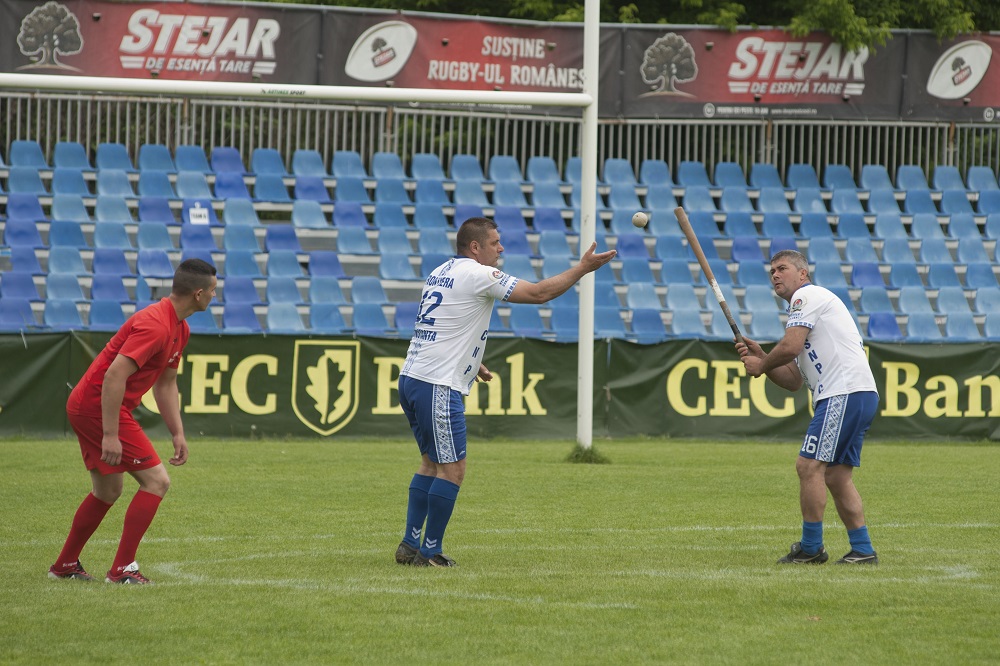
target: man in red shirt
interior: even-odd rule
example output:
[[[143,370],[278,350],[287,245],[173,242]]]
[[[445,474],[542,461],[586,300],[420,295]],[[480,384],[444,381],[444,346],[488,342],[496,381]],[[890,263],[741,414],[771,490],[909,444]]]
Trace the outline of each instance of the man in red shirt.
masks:
[[[67,404],[68,419],[79,439],[84,462],[91,475],[93,489],[78,508],[62,552],[49,570],[50,578],[92,580],[79,561],[81,551],[123,491],[123,472],[128,472],[140,485],[126,512],[121,540],[106,582],[129,584],[145,584],[151,582],[140,573],[135,558],[137,548],[171,482],[154,447],[131,414],[151,387],[157,407],[171,435],[175,454],[168,462],[176,466],[187,462],[188,449],[181,419],[176,378],[181,356],[191,334],[185,317],[208,308],[216,293],[216,268],[201,259],[192,259],[182,262],[175,271],[170,295],[134,314],[111,339],[73,389]]]

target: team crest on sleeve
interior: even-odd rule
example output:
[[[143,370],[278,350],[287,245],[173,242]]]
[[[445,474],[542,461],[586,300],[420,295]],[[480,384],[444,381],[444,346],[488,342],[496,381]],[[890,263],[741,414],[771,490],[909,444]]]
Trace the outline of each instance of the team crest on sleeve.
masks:
[[[503,275],[502,271],[498,270],[494,270],[491,275],[492,275],[492,278],[496,280],[500,280]]]
[[[292,403],[293,410],[299,420],[315,432],[325,436],[333,434],[348,424],[357,413],[360,372],[360,343],[355,341],[347,342],[300,340],[295,343],[293,372]]]
[[[803,298],[797,298],[792,302],[790,310],[793,312],[800,312],[806,304],[806,300]]]

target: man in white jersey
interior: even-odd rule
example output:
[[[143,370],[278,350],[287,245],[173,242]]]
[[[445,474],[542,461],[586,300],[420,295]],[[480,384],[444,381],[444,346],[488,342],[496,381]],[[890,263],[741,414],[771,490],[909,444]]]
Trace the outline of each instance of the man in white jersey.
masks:
[[[878,406],[878,394],[859,330],[843,302],[827,289],[811,284],[806,257],[797,251],[783,250],[772,256],[770,274],[775,293],[789,303],[785,334],[770,353],[765,354],[758,343],[748,338],[736,345],[748,373],[755,378],[765,373],[771,381],[790,391],[797,391],[804,383],[813,393],[814,416],[808,428],[796,465],[800,483],[800,501],[803,518],[802,537],[778,563],[822,564],[829,559],[823,543],[823,518],[829,489],[841,520],[847,528],[851,549],[837,564],[878,564],[878,558],[872,546],[865,521],[861,498],[852,480],[853,469],[859,466],[863,439],[872,422]]]
[[[482,363],[494,301],[540,304],[562,295],[585,275],[609,263],[616,253],[612,251],[595,254],[596,242],[583,255],[578,264],[560,274],[535,283],[513,277],[496,268],[503,249],[495,221],[478,216],[463,222],[457,234],[457,255],[432,271],[425,281],[414,332],[399,379],[399,399],[420,449],[421,463],[410,484],[405,535],[395,554],[397,563],[419,566],[455,566],[454,560],[443,554],[441,542],[465,474],[466,430],[463,399],[477,378],[488,382],[493,376]]]

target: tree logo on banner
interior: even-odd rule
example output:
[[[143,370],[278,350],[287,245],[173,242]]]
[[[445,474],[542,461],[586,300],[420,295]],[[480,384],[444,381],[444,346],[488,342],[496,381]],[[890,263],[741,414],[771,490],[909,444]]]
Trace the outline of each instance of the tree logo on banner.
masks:
[[[677,90],[675,83],[691,82],[697,78],[698,70],[694,50],[685,38],[674,33],[669,33],[657,39],[645,52],[644,59],[640,70],[643,81],[652,87],[654,93],[687,94]]]
[[[356,341],[347,342],[301,340],[295,342],[292,396],[293,410],[302,423],[321,435],[328,436],[340,430],[350,422],[357,412],[360,375],[360,343]]]
[[[84,43],[77,17],[65,6],[51,0],[37,7],[22,20],[17,40],[21,53],[35,61],[18,69],[54,68],[80,71],[76,68],[59,62],[57,55],[71,55],[81,52]]]

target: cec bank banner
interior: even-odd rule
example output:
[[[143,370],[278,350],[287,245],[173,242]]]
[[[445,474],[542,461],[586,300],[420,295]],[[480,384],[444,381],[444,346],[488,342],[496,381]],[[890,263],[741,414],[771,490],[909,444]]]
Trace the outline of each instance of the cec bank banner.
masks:
[[[194,335],[185,353],[178,376],[182,414],[188,434],[227,437],[286,436],[319,438],[405,436],[410,430],[398,403],[397,382],[408,341],[367,338],[304,338],[277,335],[216,336]],[[593,423],[595,438],[627,436],[800,439],[812,414],[807,392],[788,393],[765,380],[747,378],[731,344],[691,340],[651,345],[595,340]],[[868,352],[880,394],[880,407],[871,436],[888,438],[943,439],[955,437],[1000,440],[1000,358],[996,344],[871,345]],[[475,438],[572,439],[576,431],[577,345],[500,337],[489,342],[485,362],[496,377],[490,383],[477,383],[465,404],[470,435]],[[80,332],[59,334],[0,335],[0,436],[69,434],[63,410],[69,391],[110,336],[106,334]],[[149,395],[135,414],[157,437],[167,434]]]

